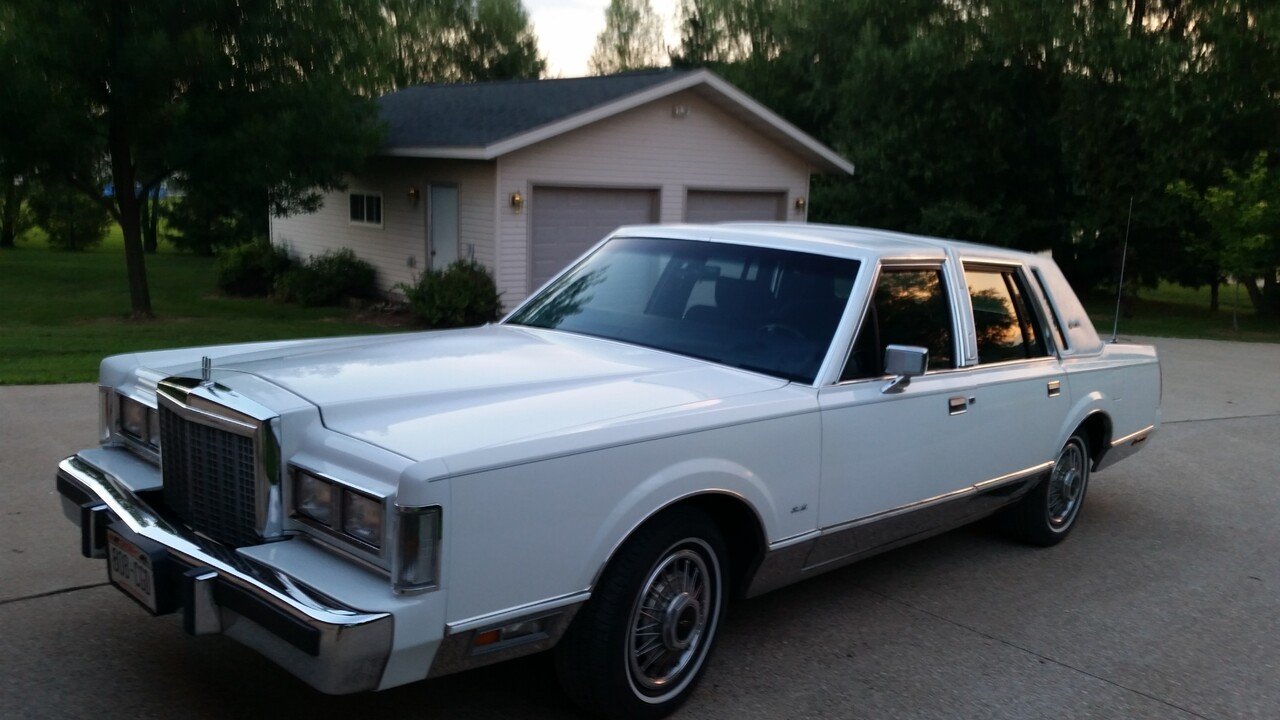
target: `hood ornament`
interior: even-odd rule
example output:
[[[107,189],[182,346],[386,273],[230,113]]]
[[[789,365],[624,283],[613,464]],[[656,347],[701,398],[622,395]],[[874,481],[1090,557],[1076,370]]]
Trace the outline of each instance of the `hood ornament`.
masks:
[[[203,356],[201,360],[201,384],[206,386],[212,383],[211,377],[212,361],[209,356]]]

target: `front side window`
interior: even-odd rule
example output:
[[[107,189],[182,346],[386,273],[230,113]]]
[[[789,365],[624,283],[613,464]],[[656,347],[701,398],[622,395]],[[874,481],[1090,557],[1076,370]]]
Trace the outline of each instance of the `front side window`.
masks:
[[[514,324],[553,329],[624,341],[807,383],[813,382],[846,306],[859,263],[855,260],[751,246],[684,240],[644,238],[615,238],[537,295],[507,322]]]
[[[886,346],[892,344],[924,347],[929,351],[928,370],[953,368],[953,349],[952,320],[945,280],[941,268],[899,268],[887,267],[882,270],[842,376],[841,381],[884,376],[883,362]]]
[[[381,203],[382,199],[380,194],[356,193],[351,193],[349,197],[350,222],[358,224],[382,225]]]
[[[1026,289],[1016,271],[1008,268],[988,268],[965,265],[965,274],[972,306],[976,333],[979,364],[985,364],[1043,357],[1047,352],[1038,320],[1031,311],[1027,301]]]

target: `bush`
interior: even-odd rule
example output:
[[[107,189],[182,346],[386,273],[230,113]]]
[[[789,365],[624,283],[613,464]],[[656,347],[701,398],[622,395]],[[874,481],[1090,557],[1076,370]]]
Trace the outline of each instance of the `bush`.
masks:
[[[376,271],[371,264],[357,257],[351,249],[344,248],[312,257],[303,265],[296,266],[283,273],[276,282],[275,295],[280,299],[295,302],[308,307],[337,304],[347,298],[371,299],[377,296]]]
[[[218,256],[216,282],[219,289],[228,295],[245,296],[266,296],[271,293],[279,278],[298,264],[285,248],[273,245],[266,241],[254,241],[225,251]]]
[[[404,293],[409,302],[412,312],[428,326],[434,328],[462,327],[480,325],[497,319],[501,308],[499,297],[494,281],[486,269],[474,260],[458,260],[442,271],[428,270],[419,276],[413,285],[399,284],[395,288]]]
[[[46,232],[48,246],[58,250],[81,251],[97,246],[105,237],[111,218],[105,208],[77,190],[61,186],[45,186],[41,184],[33,192],[28,202],[35,224]]]

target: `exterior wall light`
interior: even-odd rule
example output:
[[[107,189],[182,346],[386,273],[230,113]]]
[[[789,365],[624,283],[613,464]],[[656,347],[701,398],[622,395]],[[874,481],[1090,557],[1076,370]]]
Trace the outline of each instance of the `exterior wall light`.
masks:
[[[672,116],[677,119],[683,119],[689,115],[689,106],[681,104],[675,104],[672,109]]]
[[[408,199],[415,204],[419,201],[421,193],[418,187],[412,185],[408,187],[406,194]]]
[[[524,203],[524,199],[521,193],[517,191],[513,193],[510,198],[510,202],[511,206],[516,212],[520,212],[523,208]]]
[[[796,212],[804,212],[807,205],[806,198],[802,197],[797,197],[794,201],[794,207]]]

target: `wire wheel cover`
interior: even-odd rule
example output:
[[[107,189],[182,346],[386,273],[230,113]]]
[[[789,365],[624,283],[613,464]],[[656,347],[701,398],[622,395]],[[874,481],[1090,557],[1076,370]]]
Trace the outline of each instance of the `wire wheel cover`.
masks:
[[[1059,456],[1050,476],[1047,497],[1047,512],[1050,525],[1056,530],[1069,525],[1078,511],[1082,501],[1088,477],[1088,469],[1083,450],[1076,441],[1067,444]]]
[[[712,552],[699,540],[690,538],[673,545],[655,566],[642,585],[632,612],[626,647],[628,669],[635,688],[646,694],[665,694],[678,691],[680,682],[693,674],[714,631],[719,609],[719,570]],[[706,550],[705,555],[690,545],[695,545]]]

